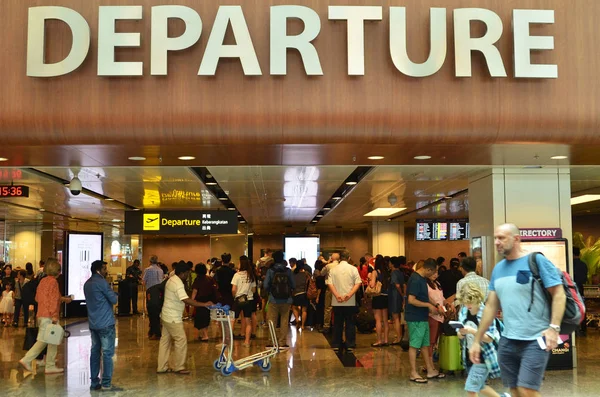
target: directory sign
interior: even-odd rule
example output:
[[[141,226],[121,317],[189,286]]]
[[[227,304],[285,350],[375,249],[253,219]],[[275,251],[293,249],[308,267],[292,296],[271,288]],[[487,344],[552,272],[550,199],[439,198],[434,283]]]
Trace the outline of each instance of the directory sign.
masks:
[[[468,220],[464,219],[459,219],[457,220],[451,220],[448,222],[449,228],[449,240],[453,241],[462,240],[470,240],[470,226]]]
[[[434,241],[447,240],[448,236],[448,223],[445,221],[442,222],[433,220],[417,220],[416,227],[416,241]]]

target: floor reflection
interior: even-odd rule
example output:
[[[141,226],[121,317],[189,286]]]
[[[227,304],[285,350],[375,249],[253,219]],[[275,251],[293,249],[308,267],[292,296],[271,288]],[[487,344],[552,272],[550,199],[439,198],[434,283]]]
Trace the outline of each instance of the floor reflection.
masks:
[[[184,323],[189,342],[187,364],[192,374],[186,377],[175,375],[156,375],[158,341],[148,341],[146,337],[148,322],[146,318],[132,317],[117,319],[118,346],[116,350],[114,383],[126,389],[119,396],[147,394],[172,397],[205,395],[226,396],[300,396],[335,395],[350,396],[394,395],[401,391],[424,395],[463,396],[464,379],[458,377],[430,383],[424,387],[408,382],[408,354],[395,347],[374,349],[369,345],[376,340],[374,334],[357,334],[358,348],[352,353],[334,354],[326,337],[313,331],[298,332],[291,326],[289,343],[292,347],[274,357],[271,372],[263,373],[259,368],[251,367],[226,377],[212,369],[212,363],[218,355],[219,331],[215,325],[211,330],[212,341],[208,343],[198,341],[198,333],[190,322]],[[6,396],[89,396],[89,360],[91,341],[86,322],[68,327],[71,335],[59,349],[58,366],[66,365],[66,374],[57,376],[45,376],[42,369],[40,374],[24,372],[16,365],[24,353],[22,347],[25,329],[4,328],[0,330],[0,389]],[[600,352],[596,347],[600,341],[600,332],[590,328],[588,337],[579,340],[580,367],[575,370],[548,372],[542,392],[543,396],[596,396],[600,383],[596,375],[600,367]],[[269,341],[268,330],[260,327],[250,349],[244,348],[239,341],[235,341],[235,357],[244,357],[263,350]],[[501,391],[502,385],[495,381],[492,386]]]

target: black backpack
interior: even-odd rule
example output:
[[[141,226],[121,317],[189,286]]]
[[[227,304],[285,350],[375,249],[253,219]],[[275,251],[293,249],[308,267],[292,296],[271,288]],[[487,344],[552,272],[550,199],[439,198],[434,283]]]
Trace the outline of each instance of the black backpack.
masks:
[[[29,304],[35,304],[35,299],[37,288],[42,277],[38,279],[37,278],[33,279],[26,283],[21,287],[21,298],[24,303]]]
[[[157,308],[160,313],[164,302],[165,287],[168,279],[162,282],[151,287],[146,291],[148,303],[148,307]]]
[[[289,278],[287,274],[287,269],[283,268],[278,269],[274,269],[274,275],[270,287],[270,292],[275,299],[287,299],[291,297],[291,288]]]

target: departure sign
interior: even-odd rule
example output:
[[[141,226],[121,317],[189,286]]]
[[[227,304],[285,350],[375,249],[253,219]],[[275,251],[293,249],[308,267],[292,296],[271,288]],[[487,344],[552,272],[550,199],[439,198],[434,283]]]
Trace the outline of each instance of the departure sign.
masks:
[[[457,220],[449,220],[449,238],[451,241],[462,240],[470,240],[470,226],[468,220],[464,219],[459,219]]]
[[[432,241],[447,240],[447,229],[448,223],[444,221],[443,222],[428,220],[417,220],[416,227],[416,241]]]
[[[0,185],[0,198],[21,197],[29,197],[29,187],[20,185]]]
[[[127,211],[125,214],[125,234],[135,234],[166,235],[170,234],[189,235],[230,234],[237,234],[238,230],[238,225],[237,212],[233,211],[205,210],[207,211],[151,211],[149,210],[145,212],[137,211]]]

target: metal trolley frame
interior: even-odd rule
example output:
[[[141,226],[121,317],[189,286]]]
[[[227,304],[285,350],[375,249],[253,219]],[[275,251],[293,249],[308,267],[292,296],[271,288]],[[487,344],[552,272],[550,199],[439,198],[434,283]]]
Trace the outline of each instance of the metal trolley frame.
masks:
[[[230,376],[233,372],[242,370],[255,365],[259,367],[262,371],[267,372],[271,370],[271,358],[275,356],[279,351],[275,328],[271,320],[268,323],[272,343],[272,347],[264,351],[233,361],[233,354],[234,347],[233,342],[233,333],[232,324],[235,320],[235,316],[234,312],[230,310],[228,306],[223,306],[217,305],[209,307],[211,314],[211,319],[217,321],[221,324],[222,332],[222,341],[221,352],[218,358],[214,361],[213,366],[215,370],[219,371],[225,376]]]

